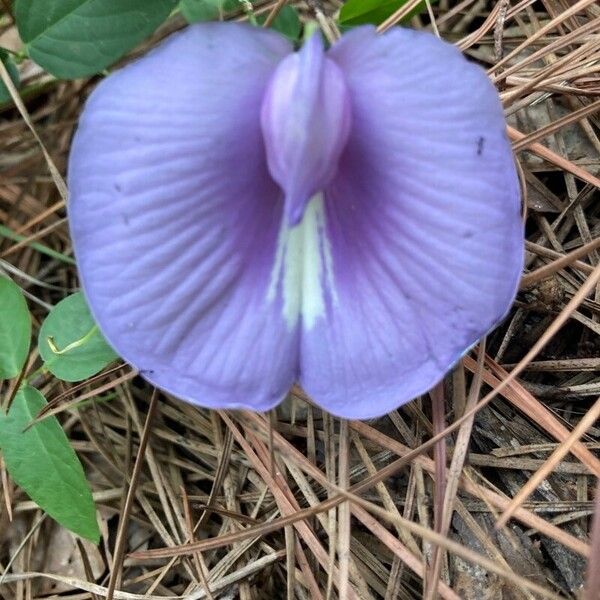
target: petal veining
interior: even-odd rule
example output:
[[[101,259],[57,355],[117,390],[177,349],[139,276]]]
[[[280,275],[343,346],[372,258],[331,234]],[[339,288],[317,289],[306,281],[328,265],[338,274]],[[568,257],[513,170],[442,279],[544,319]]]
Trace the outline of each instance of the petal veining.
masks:
[[[518,180],[498,94],[482,69],[466,60],[457,49],[429,34],[397,28],[378,36],[372,27],[360,27],[345,35],[328,53],[345,75],[352,106],[352,129],[336,177],[325,190],[324,198],[338,304],[308,331],[302,331],[300,377],[303,388],[318,403],[335,414],[350,418],[364,418],[382,415],[431,388],[472,344],[504,317],[515,296],[523,261],[523,237]]]
[[[291,52],[290,44],[273,32],[232,24],[195,25],[174,36],[140,60],[107,77],[92,94],[83,113],[73,144],[69,166],[70,201],[69,206],[70,226],[82,282],[92,312],[110,344],[151,382],[184,399],[209,407],[244,407],[264,411],[283,399],[297,373],[298,333],[284,322],[280,300],[266,301],[283,213],[282,194],[268,173],[260,121],[260,108],[267,84],[279,61]]]

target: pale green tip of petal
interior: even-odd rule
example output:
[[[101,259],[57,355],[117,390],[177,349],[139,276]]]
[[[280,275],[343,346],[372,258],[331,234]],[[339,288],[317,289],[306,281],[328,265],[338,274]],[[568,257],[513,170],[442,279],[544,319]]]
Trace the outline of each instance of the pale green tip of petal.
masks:
[[[302,40],[304,44],[306,41],[312,37],[312,35],[319,31],[319,24],[313,20],[308,20],[304,25],[304,30]]]

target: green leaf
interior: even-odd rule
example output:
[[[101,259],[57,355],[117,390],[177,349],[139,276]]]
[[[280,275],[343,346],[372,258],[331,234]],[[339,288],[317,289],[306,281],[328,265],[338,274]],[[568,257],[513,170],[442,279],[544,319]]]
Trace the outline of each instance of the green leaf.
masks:
[[[178,0],[16,0],[14,11],[19,32],[31,58],[49,72],[59,78],[76,78],[94,74],[112,64],[148,36],[165,20],[176,5]]]
[[[15,377],[21,372],[29,351],[31,334],[31,319],[26,301],[19,287],[10,279],[0,277],[0,380]]]
[[[210,21],[219,19],[220,15],[240,8],[241,4],[239,0],[181,0],[180,5],[180,9],[185,19],[190,23]]]
[[[345,26],[367,24],[379,25],[409,1],[407,0],[348,0],[342,7],[340,11],[339,22]],[[412,17],[427,10],[426,2],[424,1],[418,4],[406,17],[401,20],[401,23],[408,22]],[[430,0],[431,5],[438,1],[436,0]]]
[[[2,48],[0,48],[0,59],[4,64],[16,88],[18,88],[20,84],[20,78],[18,69],[9,52]],[[13,100],[4,82],[0,78],[0,104],[3,104]]]
[[[294,42],[299,40],[302,28],[301,22],[296,9],[288,5],[284,5],[281,9],[272,23],[270,27],[279,32]],[[262,25],[267,17],[268,13],[263,13],[257,17],[258,23]]]
[[[60,379],[71,382],[83,380],[99,372],[109,363],[119,357],[105,340],[94,321],[82,293],[78,292],[65,298],[54,307],[41,326],[38,341],[39,351],[47,369]]]
[[[224,14],[242,8],[241,0],[181,0],[180,5],[181,12],[189,23],[217,20]],[[302,27],[297,11],[289,5],[285,5],[280,11],[271,25],[271,28],[281,33],[292,41],[299,40]],[[266,19],[268,12],[257,16],[256,20],[259,25],[262,25]]]
[[[8,415],[0,412],[0,444],[7,469],[14,481],[44,510],[59,523],[80,536],[97,543],[100,537],[93,498],[81,464],[61,426],[55,417],[49,417],[25,430],[38,413],[47,403],[39,391],[31,387],[24,387],[17,392]]]

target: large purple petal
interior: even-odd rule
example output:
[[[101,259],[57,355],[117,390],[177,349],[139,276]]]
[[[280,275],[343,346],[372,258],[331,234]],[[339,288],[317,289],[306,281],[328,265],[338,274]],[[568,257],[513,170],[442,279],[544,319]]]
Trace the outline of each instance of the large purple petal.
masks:
[[[292,50],[278,34],[238,25],[208,24],[195,26],[173,36],[144,58],[105,79],[93,93],[85,109],[72,148],[69,170],[71,230],[83,285],[93,313],[105,336],[118,352],[150,381],[182,398],[210,407],[247,407],[263,411],[283,399],[297,372],[298,332],[285,323],[280,301],[266,301],[282,216],[283,198],[268,173],[260,124],[260,106],[269,80],[278,62]]]
[[[517,177],[498,94],[481,69],[461,56],[458,50],[428,34],[398,28],[380,37],[368,26],[347,34],[328,54],[345,75],[351,100],[352,130],[334,182],[325,191],[327,231],[330,246],[335,300],[324,317],[301,333],[301,384],[316,401],[333,413],[354,419],[382,415],[432,387],[467,349],[505,315],[514,297],[522,264],[523,238]]]

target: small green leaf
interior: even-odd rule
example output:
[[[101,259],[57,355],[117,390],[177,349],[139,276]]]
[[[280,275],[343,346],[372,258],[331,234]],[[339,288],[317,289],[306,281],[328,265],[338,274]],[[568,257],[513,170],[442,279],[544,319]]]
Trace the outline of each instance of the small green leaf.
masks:
[[[93,320],[83,294],[79,292],[64,299],[55,306],[41,326],[38,341],[39,351],[47,369],[60,379],[71,382],[83,380],[99,372],[109,363],[119,357],[107,343]]]
[[[4,64],[16,88],[18,88],[20,84],[20,78],[18,69],[9,52],[2,48],[0,48],[0,59]],[[0,78],[0,104],[3,104],[13,100],[4,82]]]
[[[93,498],[81,464],[61,426],[55,417],[49,417],[27,429],[32,420],[47,403],[39,391],[31,387],[24,387],[17,392],[8,415],[0,412],[0,444],[7,470],[15,482],[44,510],[60,524],[77,534],[96,543],[100,537]]]
[[[348,0],[342,7],[340,11],[339,22],[345,26],[351,26],[365,24],[370,24],[379,25],[409,1],[407,0]],[[427,10],[426,1],[421,2],[400,21],[403,23],[409,21],[412,17]],[[438,0],[430,0],[431,5]]]
[[[0,277],[0,380],[16,377],[22,369],[29,352],[31,333],[31,319],[26,301],[19,287],[10,279]]]
[[[185,19],[190,23],[218,20],[222,14],[241,8],[241,2],[238,0],[181,0],[180,5],[180,9]]]
[[[59,78],[77,78],[94,74],[109,66],[147,37],[165,20],[176,5],[178,0],[16,0],[14,11],[19,32],[31,58],[49,72]]]
[[[281,9],[272,23],[271,28],[279,32],[294,42],[299,40],[302,28],[302,25],[297,12],[296,9],[288,5],[284,5]],[[257,17],[258,23],[262,25],[266,19],[268,13],[263,13]]]

